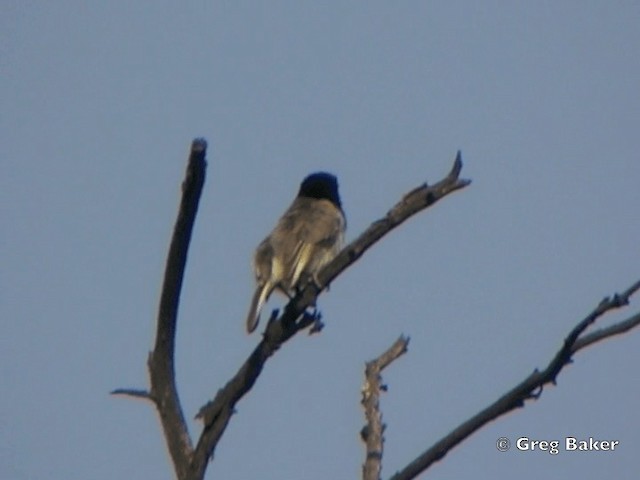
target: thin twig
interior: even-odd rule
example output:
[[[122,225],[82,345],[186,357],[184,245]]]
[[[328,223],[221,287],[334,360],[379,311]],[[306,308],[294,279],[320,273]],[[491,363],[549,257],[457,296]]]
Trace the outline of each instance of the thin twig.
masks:
[[[110,394],[115,395],[120,395],[147,400],[154,401],[149,392],[149,391],[142,389],[134,389],[123,388],[119,389],[116,389],[110,392]]]
[[[572,349],[572,354],[596,342],[618,335],[625,333],[640,325],[640,313],[637,313],[629,318],[605,328],[599,329],[578,339]]]
[[[391,347],[377,358],[366,363],[365,372],[365,381],[362,391],[362,398],[361,403],[365,412],[366,424],[361,431],[361,437],[366,445],[366,455],[363,467],[363,480],[379,480],[382,467],[382,462],[384,439],[383,435],[385,426],[382,422],[382,415],[379,408],[379,402],[380,392],[387,389],[382,383],[381,372],[390,364],[406,352],[410,337],[400,336]]]

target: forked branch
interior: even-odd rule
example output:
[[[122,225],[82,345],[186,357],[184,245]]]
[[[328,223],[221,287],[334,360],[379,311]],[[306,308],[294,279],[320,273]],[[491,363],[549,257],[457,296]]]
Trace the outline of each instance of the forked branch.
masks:
[[[640,289],[640,280],[622,293],[607,297],[600,302],[597,307],[571,330],[565,339],[561,348],[543,371],[536,370],[518,385],[480,412],[460,425],[420,455],[403,469],[392,476],[390,480],[408,480],[416,478],[434,463],[442,458],[454,447],[483,426],[501,416],[524,405],[527,400],[537,399],[541,396],[544,386],[550,383],[554,384],[558,375],[563,367],[572,362],[572,355],[588,346],[605,339],[625,332],[640,325],[640,313],[634,315],[628,319],[589,334],[581,336],[598,318],[611,311],[628,305],[630,297]]]

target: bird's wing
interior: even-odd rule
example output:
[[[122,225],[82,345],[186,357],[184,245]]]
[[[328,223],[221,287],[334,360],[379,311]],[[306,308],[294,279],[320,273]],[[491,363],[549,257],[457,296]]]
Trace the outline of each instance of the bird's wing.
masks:
[[[296,208],[292,207],[282,219],[289,223],[291,234],[288,239],[287,251],[291,252],[290,260],[285,267],[291,288],[297,285],[304,270],[315,270],[332,258],[341,246],[344,227],[344,218],[342,212],[328,200],[298,198]]]

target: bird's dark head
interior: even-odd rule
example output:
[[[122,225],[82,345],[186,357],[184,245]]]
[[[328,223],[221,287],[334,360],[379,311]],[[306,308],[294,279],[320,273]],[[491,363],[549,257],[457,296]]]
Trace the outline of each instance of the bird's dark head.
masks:
[[[319,199],[326,199],[330,201],[339,208],[341,208],[341,203],[338,191],[338,185],[336,176],[326,172],[317,172],[306,177],[301,184],[298,197],[303,197]]]

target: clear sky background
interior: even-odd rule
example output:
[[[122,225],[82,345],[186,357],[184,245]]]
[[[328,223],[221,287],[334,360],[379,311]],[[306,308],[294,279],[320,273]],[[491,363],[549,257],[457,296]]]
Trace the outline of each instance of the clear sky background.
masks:
[[[244,334],[244,319],[253,288],[250,260],[253,250],[291,201],[303,176],[320,168],[338,174],[350,241],[411,188],[444,177],[458,149],[463,151],[463,175],[474,183],[401,226],[337,279],[319,301],[326,325],[321,335],[295,337],[269,363],[254,389],[241,401],[207,474],[209,479],[358,479],[364,455],[358,432],[365,421],[359,404],[364,362],[378,355],[402,333],[411,336],[410,351],[383,375],[390,391],[381,398],[386,430],[384,478],[553,357],[566,333],[606,295],[625,289],[640,277],[640,93],[640,3],[631,1],[501,2],[300,2],[105,2],[4,0],[0,20],[1,77],[0,182],[2,262],[0,292],[0,479],[59,479],[174,478],[158,421],[150,403],[109,396],[114,387],[147,387],[146,357],[153,341],[159,290],[190,142],[199,135],[209,140],[209,169],[186,271],[177,336],[177,378],[185,413],[189,419],[239,367],[260,338]],[[635,332],[581,352],[540,399],[482,429],[429,471],[432,479],[505,478],[631,478],[639,471],[640,335]],[[620,441],[613,453],[498,452],[494,444],[499,436],[554,440],[570,436]],[[624,314],[607,317],[602,325],[639,311],[640,298]],[[199,423],[189,420],[192,435],[200,435]]]

